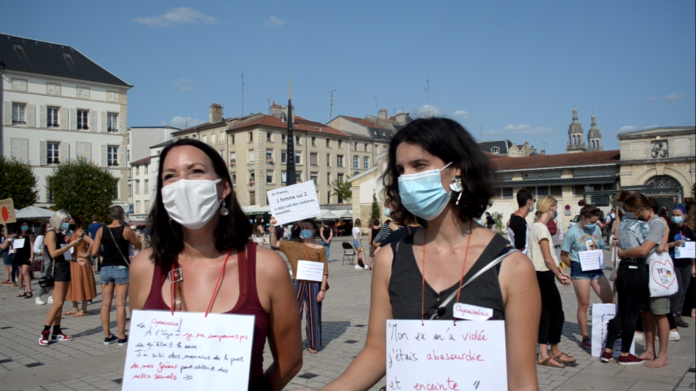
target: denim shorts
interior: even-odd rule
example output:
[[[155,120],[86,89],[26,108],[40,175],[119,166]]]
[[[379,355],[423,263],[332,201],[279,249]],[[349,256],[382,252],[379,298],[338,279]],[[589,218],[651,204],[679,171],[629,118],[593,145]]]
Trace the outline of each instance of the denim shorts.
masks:
[[[571,261],[571,280],[587,280],[594,281],[604,276],[603,270],[582,271],[581,265],[579,262]]]
[[[353,245],[357,251],[360,247],[360,244],[358,240],[357,239],[353,239]]]
[[[102,284],[116,283],[118,285],[129,284],[129,271],[128,267],[122,266],[106,266],[101,269],[99,281],[101,285]]]

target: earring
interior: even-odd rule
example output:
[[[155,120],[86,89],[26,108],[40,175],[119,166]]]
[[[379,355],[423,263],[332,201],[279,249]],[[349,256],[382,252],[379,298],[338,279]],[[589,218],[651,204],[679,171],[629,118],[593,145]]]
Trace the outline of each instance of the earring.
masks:
[[[456,204],[457,206],[461,198],[463,187],[461,181],[461,175],[457,175],[453,177],[451,182],[449,186],[452,191],[460,193],[457,199],[455,206]]]
[[[220,215],[225,216],[226,216],[229,214],[229,210],[226,208],[226,204],[224,198],[222,201],[222,205],[220,211]]]

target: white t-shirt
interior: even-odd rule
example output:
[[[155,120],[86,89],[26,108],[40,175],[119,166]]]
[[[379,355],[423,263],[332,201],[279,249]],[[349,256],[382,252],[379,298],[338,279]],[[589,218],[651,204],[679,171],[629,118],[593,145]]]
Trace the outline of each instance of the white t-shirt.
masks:
[[[556,255],[556,252],[553,248],[553,242],[552,237],[546,225],[538,222],[533,224],[529,235],[528,246],[528,257],[532,260],[535,270],[541,272],[550,271],[546,266],[541,249],[540,242],[543,238],[548,240],[550,252],[555,264],[558,266],[559,262]]]
[[[358,236],[361,232],[359,227],[353,227],[352,231],[352,235],[354,239],[358,239]]]

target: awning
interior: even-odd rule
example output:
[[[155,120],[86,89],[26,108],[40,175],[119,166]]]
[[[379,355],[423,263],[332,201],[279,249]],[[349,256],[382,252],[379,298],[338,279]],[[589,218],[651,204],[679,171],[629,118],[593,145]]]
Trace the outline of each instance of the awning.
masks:
[[[328,220],[337,219],[340,217],[338,215],[334,213],[334,211],[329,210],[325,209],[321,209],[320,212],[320,219],[324,220]]]
[[[353,214],[352,210],[346,209],[348,210],[335,210],[334,213],[337,214],[340,219],[351,219],[353,215]]]
[[[45,219],[50,218],[56,213],[50,210],[32,206],[28,206],[18,211],[16,211],[15,215],[16,219]]]

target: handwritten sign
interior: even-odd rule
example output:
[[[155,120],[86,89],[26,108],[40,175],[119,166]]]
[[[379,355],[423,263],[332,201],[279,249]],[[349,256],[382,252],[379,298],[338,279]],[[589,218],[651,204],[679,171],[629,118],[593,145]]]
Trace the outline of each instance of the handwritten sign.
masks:
[[[64,259],[67,260],[72,260],[73,248],[74,247],[70,247],[67,251],[63,253]],[[60,244],[61,249],[62,248],[66,247],[67,244]]]
[[[675,248],[675,258],[681,259],[686,258],[693,259],[691,258],[696,258],[696,242],[691,241],[687,241],[681,246]]]
[[[489,308],[482,307],[463,303],[456,303],[453,307],[453,316],[458,319],[473,320],[485,320],[490,319],[493,315],[493,310]]]
[[[221,314],[209,314],[207,318],[202,313],[178,312],[173,316],[169,311],[149,311],[135,310],[132,315],[131,326],[123,379],[123,390],[143,390],[164,389],[168,391],[185,390],[248,389],[254,325],[254,316]]]
[[[25,243],[25,239],[14,239],[13,244],[13,248],[16,249],[21,249],[24,247]]]
[[[323,280],[324,270],[324,264],[320,262],[316,262],[303,260],[299,260],[297,266],[296,280],[313,281],[320,282]]]
[[[0,200],[0,223],[4,224],[16,222],[15,211],[13,204],[13,200],[11,198],[7,199]]]
[[[276,217],[277,223],[281,225],[309,218],[320,216],[320,211],[318,199],[313,181],[302,183],[281,188],[268,191],[267,195],[272,215]]]
[[[580,262],[582,271],[601,270],[605,267],[603,254],[603,250],[589,250],[587,251],[580,251],[579,254]]]
[[[606,341],[608,323],[615,317],[616,309],[616,304],[609,304],[595,303],[592,307],[592,330],[591,351],[591,355],[598,358],[601,354]],[[613,354],[615,358],[619,356],[621,352],[622,341],[619,337],[616,341],[613,347]],[[631,354],[635,354],[635,339],[634,339],[631,346],[630,351]]]
[[[507,389],[505,329],[504,321],[458,321],[455,326],[454,321],[426,321],[424,326],[420,320],[387,320],[387,375],[386,384],[387,390],[441,390],[458,391],[473,390],[482,391]]]

